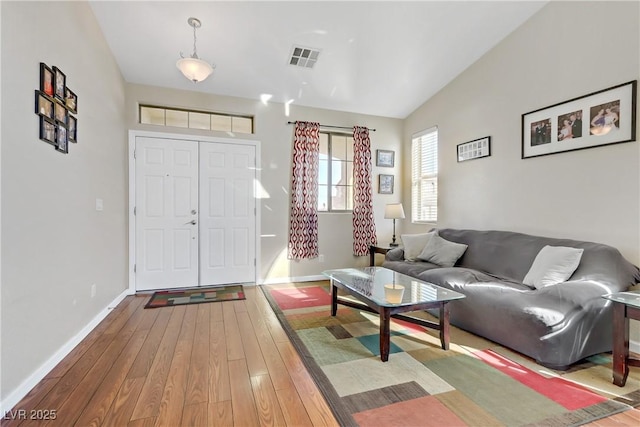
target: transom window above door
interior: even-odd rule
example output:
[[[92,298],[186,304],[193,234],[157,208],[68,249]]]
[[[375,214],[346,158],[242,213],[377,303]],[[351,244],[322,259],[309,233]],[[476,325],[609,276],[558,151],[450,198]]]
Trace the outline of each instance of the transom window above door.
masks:
[[[248,134],[254,133],[253,124],[253,117],[203,111],[180,109],[159,106],[145,105],[139,105],[139,123],[145,124],[207,130]]]
[[[335,133],[320,132],[319,147],[318,201],[318,212],[345,212],[352,211],[353,207],[353,137],[350,135]]]

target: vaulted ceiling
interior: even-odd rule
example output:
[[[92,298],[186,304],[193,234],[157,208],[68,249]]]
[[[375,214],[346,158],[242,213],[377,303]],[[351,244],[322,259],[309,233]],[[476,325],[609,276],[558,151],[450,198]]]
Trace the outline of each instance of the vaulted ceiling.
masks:
[[[89,1],[97,20],[127,82],[255,99],[264,94],[272,94],[272,101],[335,110],[399,118],[404,118],[437,92],[545,5],[547,1],[373,1],[335,2],[323,1],[276,2],[214,1],[195,2],[183,1]],[[200,57],[217,66],[208,80],[196,84],[187,80],[175,66],[181,52],[187,57],[193,51],[193,29],[186,23],[189,16],[201,19],[202,26],[197,32],[197,52]],[[318,61],[311,69],[293,66],[288,63],[294,45],[319,49]]]

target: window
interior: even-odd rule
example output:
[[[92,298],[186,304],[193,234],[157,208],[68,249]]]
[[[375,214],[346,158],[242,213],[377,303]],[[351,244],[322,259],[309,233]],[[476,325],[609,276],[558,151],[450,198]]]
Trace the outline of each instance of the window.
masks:
[[[156,125],[209,130],[253,134],[253,117],[191,110],[177,109],[163,107],[144,105],[140,105],[140,112],[139,116],[141,124],[152,124]]]
[[[412,188],[411,192],[412,212],[412,222],[437,222],[437,205],[438,191],[437,187],[438,169],[438,131],[436,126],[432,128],[414,135],[412,139]]]
[[[353,137],[348,135],[321,132],[319,142],[320,147],[319,154],[318,195],[318,211],[330,212],[335,211],[351,211],[353,207]]]

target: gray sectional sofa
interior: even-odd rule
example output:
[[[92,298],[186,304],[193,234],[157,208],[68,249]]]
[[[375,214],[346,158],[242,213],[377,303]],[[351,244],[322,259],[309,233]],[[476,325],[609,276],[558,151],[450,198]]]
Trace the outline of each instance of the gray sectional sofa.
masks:
[[[540,364],[553,369],[563,370],[585,357],[612,350],[612,304],[601,295],[624,291],[640,281],[640,270],[624,258],[617,249],[603,244],[563,239],[557,239],[504,231],[491,231],[440,229],[437,234],[448,241],[469,245],[453,267],[442,267],[428,262],[404,260],[403,247],[393,249],[385,255],[384,267],[463,293],[467,297],[450,305],[450,320],[453,325],[503,345],[535,359]],[[567,281],[538,289],[522,284],[540,249],[548,245],[584,249],[578,267]]]

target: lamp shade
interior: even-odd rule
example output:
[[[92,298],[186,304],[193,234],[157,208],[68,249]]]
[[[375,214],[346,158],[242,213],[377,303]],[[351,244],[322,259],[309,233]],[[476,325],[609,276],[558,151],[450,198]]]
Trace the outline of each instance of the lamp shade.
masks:
[[[187,58],[182,58],[177,61],[176,65],[178,69],[182,72],[184,76],[195,83],[200,82],[206,79],[213,71],[213,67],[208,63],[198,58],[191,57]]]
[[[400,203],[397,203],[393,204],[387,204],[385,208],[385,213],[384,218],[387,219],[404,219],[405,215],[402,204]]]

